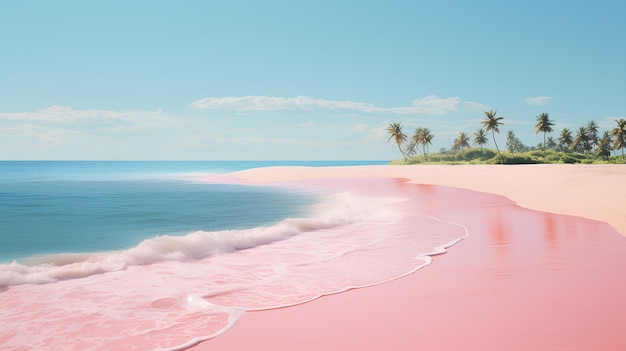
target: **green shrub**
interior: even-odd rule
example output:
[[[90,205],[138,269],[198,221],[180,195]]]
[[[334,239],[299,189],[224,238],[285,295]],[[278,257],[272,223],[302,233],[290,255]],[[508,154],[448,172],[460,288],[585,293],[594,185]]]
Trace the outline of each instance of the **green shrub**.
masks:
[[[486,161],[492,158],[497,155],[496,151],[488,149],[474,148],[469,148],[456,153],[455,158],[456,160],[469,161],[479,160],[482,161]]]
[[[616,156],[611,156],[608,161],[604,161],[597,159],[591,154],[570,153],[562,151],[550,150],[534,150],[513,153],[505,152],[502,153],[502,164],[530,164],[553,163],[566,163],[570,164],[579,163],[585,164],[600,163],[611,163],[622,164],[626,163],[620,155]],[[395,160],[388,163],[393,165],[408,164],[500,164],[500,157],[495,150],[490,149],[470,148],[459,151],[450,151],[434,153],[428,153],[426,161],[423,155],[407,160]]]

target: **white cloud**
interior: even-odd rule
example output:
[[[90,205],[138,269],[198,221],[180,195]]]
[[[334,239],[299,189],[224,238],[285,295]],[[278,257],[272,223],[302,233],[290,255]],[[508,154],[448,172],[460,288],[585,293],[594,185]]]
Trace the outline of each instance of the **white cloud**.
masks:
[[[607,116],[598,121],[598,125],[601,129],[606,130],[611,130],[617,126],[617,122],[616,121],[622,118],[626,118],[626,117],[622,116]]]
[[[464,110],[473,111],[485,111],[492,110],[492,108],[481,103],[470,101],[465,101],[464,100],[463,105]]]
[[[379,109],[371,104],[346,101],[318,99],[314,99],[306,96],[300,96],[292,98],[263,96],[244,96],[239,97],[205,98],[191,103],[191,107],[200,109],[219,110],[252,111],[302,110],[308,110],[316,108],[331,109],[344,109],[371,112]]]
[[[127,122],[132,121],[132,117],[124,113],[115,111],[99,110],[76,110],[69,106],[56,105],[41,109],[35,112],[11,113],[0,112],[0,119],[23,121],[32,121],[58,123],[64,124],[77,123],[98,123]]]
[[[553,98],[549,96],[540,96],[536,97],[527,97],[525,100],[526,103],[530,105],[537,106],[544,106],[550,103]]]
[[[0,128],[0,136],[8,138],[35,138],[40,143],[45,146],[54,146],[62,144],[72,143],[75,139],[84,137],[86,135],[79,132],[61,129],[49,129],[34,125],[24,124],[12,127]]]
[[[200,118],[195,121],[185,120],[165,114],[160,110],[150,111],[131,110],[127,111],[93,110],[78,110],[68,106],[57,105],[30,112],[0,112],[0,158],[28,159],[37,158],[114,158],[125,157],[142,158],[138,154],[152,150],[166,144],[170,135],[192,129],[198,130],[207,123]],[[176,130],[181,127],[183,131]]]
[[[383,112],[390,112],[400,114],[420,114],[437,115],[458,111],[458,106],[461,100],[459,97],[445,98],[441,98],[435,95],[431,95],[423,98],[412,100],[412,106],[406,107],[398,107],[386,109],[383,109]]]
[[[369,103],[340,100],[315,99],[307,96],[300,96],[292,98],[263,96],[224,97],[218,98],[214,97],[204,98],[193,102],[189,105],[195,109],[218,110],[233,110],[238,112],[247,111],[268,111],[291,110],[312,110],[316,109],[337,110],[346,110],[367,113],[418,114],[439,115],[457,111],[462,99],[458,97],[442,98],[435,95],[431,95],[426,97],[412,100],[412,105],[406,106],[385,108]],[[464,102],[464,108],[474,108],[484,105],[473,102]]]

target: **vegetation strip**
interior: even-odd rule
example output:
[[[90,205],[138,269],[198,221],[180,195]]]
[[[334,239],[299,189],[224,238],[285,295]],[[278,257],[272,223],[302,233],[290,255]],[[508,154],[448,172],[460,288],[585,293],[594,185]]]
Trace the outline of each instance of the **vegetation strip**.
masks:
[[[551,136],[546,139],[546,134],[553,132],[554,123],[547,113],[542,113],[536,117],[537,121],[535,128],[536,134],[543,133],[543,142],[536,147],[530,147],[523,144],[512,130],[507,132],[506,147],[508,152],[501,152],[496,142],[495,133],[500,133],[499,128],[503,123],[503,117],[497,116],[496,110],[485,111],[486,118],[480,123],[484,126],[474,133],[474,138],[472,143],[479,147],[471,148],[469,137],[466,132],[462,132],[454,140],[450,151],[443,149],[436,153],[428,153],[428,145],[432,144],[434,137],[429,128],[421,127],[416,128],[414,134],[410,139],[402,130],[403,126],[401,122],[390,123],[387,129],[389,136],[387,143],[393,139],[404,159],[391,161],[392,164],[440,163],[449,164],[527,164],[550,163],[611,163],[622,164],[626,163],[626,157],[623,152],[626,147],[626,119],[622,118],[616,120],[616,127],[599,135],[597,123],[592,120],[579,128],[574,137],[568,128],[563,128],[557,140]],[[489,142],[488,135],[490,131],[496,151],[484,148]],[[621,156],[617,155],[617,150],[621,150]],[[407,146],[403,148],[403,144],[408,141]],[[615,150],[615,155],[610,154]]]

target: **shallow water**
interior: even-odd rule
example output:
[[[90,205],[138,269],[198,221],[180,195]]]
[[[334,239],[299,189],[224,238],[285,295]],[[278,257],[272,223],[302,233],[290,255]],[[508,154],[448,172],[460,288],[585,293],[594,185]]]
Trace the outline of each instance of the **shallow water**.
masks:
[[[225,332],[245,311],[268,309],[302,303],[320,296],[389,281],[413,272],[431,261],[429,255],[438,254],[468,234],[463,226],[416,213],[412,202],[420,200],[396,191],[396,180],[364,180],[348,180],[349,188],[340,181],[331,188],[312,183],[286,185],[298,196],[316,194],[313,201],[296,216],[249,228],[222,230],[198,230],[185,235],[156,237],[122,250],[102,252],[45,263],[23,265],[18,263],[4,265],[5,292],[0,293],[5,307],[0,313],[3,329],[0,335],[0,345],[10,348],[41,349],[115,349],[136,347],[142,349],[178,349]],[[220,187],[226,184],[203,184]]]

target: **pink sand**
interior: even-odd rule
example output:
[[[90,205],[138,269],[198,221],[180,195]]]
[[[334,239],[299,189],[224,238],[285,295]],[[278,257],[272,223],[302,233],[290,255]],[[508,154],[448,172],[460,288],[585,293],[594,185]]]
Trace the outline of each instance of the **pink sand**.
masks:
[[[623,278],[626,268],[626,240],[614,228],[626,235],[626,190],[623,184],[626,174],[626,166],[545,165],[541,166],[402,166],[319,168],[271,168],[240,172],[238,176],[251,182],[264,182],[345,177],[406,177],[414,183],[446,185],[504,195],[524,207],[566,215],[539,212],[520,207],[503,198],[494,207],[495,196],[476,192],[398,182],[408,194],[417,193],[426,198],[428,205],[416,210],[468,226],[471,236],[449,249],[449,253],[436,257],[434,263],[409,276],[384,284],[325,297],[290,308],[246,313],[234,327],[223,335],[198,345],[192,350],[246,350],[253,349],[294,350],[414,350],[419,349],[442,350],[626,350],[626,338],[622,329],[626,322],[626,283]]]

